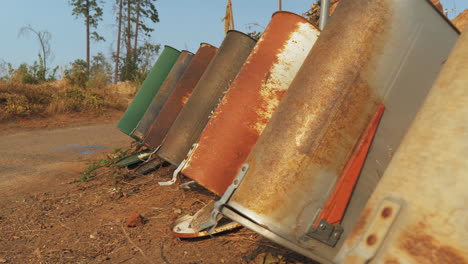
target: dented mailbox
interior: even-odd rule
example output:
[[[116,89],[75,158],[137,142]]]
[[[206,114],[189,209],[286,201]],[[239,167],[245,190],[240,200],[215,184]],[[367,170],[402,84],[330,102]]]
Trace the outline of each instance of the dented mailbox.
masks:
[[[341,3],[301,68],[271,120],[234,181],[215,208],[213,219],[218,219],[218,212],[282,245],[323,263],[332,263],[384,171],[428,92],[436,76],[458,37],[458,31],[426,0],[405,1],[401,0],[368,1],[364,0],[354,0]]]
[[[157,154],[160,157],[174,165],[178,166],[185,157],[188,152],[200,135],[208,121],[211,114],[215,109],[239,71],[248,56],[255,45],[256,41],[249,36],[241,32],[235,31],[229,31],[215,56],[198,83],[189,99],[168,132],[166,137]]]
[[[165,46],[158,59],[148,74],[140,89],[138,91],[133,100],[122,117],[117,126],[119,130],[131,137],[137,125],[145,113],[153,98],[158,91],[161,85],[170,71],[180,54],[181,52],[169,46]]]
[[[271,21],[260,39],[233,82],[203,131],[198,141],[188,157],[182,170],[183,174],[193,179],[216,194],[221,195],[230,184],[273,113],[319,35],[319,31],[312,24],[302,17],[292,13],[282,11],[274,14]]]
[[[188,51],[182,51],[180,55],[169,73],[143,116],[137,126],[133,134],[133,136],[141,140],[143,139],[152,124],[175,87],[177,83],[188,66],[191,61],[194,54]]]
[[[160,146],[168,131],[177,117],[179,113],[189,98],[192,92],[202,75],[214,56],[217,50],[217,48],[209,44],[202,43],[190,63],[186,70],[176,85],[176,86],[148,131],[144,138],[143,143],[148,147],[152,149],[156,149]]]
[[[411,127],[363,211],[359,220],[351,232],[336,259],[335,263],[364,264],[371,260],[376,263],[468,263],[468,195],[467,188],[468,164],[468,66],[468,32],[465,31],[451,54]]]

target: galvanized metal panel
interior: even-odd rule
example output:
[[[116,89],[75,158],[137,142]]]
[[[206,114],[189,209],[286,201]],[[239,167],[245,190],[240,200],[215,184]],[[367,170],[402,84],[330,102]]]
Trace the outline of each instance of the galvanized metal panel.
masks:
[[[265,31],[216,110],[202,133],[199,140],[186,165],[182,170],[183,174],[193,179],[218,195],[222,194],[232,181],[241,165],[260,135],[290,84],[319,35],[319,31],[310,23],[302,17],[288,12],[276,12]]]
[[[344,231],[342,237],[346,238],[352,225],[356,223],[359,214],[391,158],[391,152],[397,149],[403,136],[425,97],[443,62],[456,41],[458,34],[429,3],[423,0],[410,1],[396,0],[374,1],[356,0],[342,2],[309,55],[270,122],[246,161],[251,166],[244,179],[228,203],[227,212],[233,220],[245,222],[248,227],[294,250],[325,263],[330,263],[342,245],[343,238],[334,248],[312,239],[307,235],[328,198],[356,142],[376,104],[384,102],[386,109],[342,224]]]
[[[133,134],[133,136],[141,140],[147,133],[151,125],[152,124],[170,95],[191,61],[194,54],[188,51],[182,51],[180,55],[155,96],[152,101],[145,113],[138,124]]]
[[[411,127],[362,213],[360,218],[337,257],[335,262],[353,264],[366,263],[370,260],[375,263],[468,263],[468,194],[465,189],[468,172],[468,66],[468,32],[465,31],[451,54]]]
[[[153,98],[158,91],[161,85],[170,71],[180,54],[181,52],[169,46],[165,46],[157,61],[149,72],[147,77],[131,103],[122,117],[117,127],[124,133],[131,136],[137,125],[146,111]]]
[[[217,48],[209,44],[202,43],[189,65],[166,102],[145,136],[143,142],[145,145],[152,149],[158,148],[161,144],[167,133],[183,107],[190,97],[193,90],[216,53]]]
[[[221,46],[195,88],[191,96],[170,129],[161,147],[157,153],[157,155],[174,165],[179,165],[185,157],[192,146],[197,140],[207,123],[211,114],[215,109],[239,71],[255,45],[256,41],[246,34],[236,31],[229,31]]]

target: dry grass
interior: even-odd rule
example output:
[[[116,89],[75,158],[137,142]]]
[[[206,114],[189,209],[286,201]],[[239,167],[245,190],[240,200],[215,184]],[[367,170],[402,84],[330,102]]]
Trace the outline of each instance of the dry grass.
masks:
[[[137,92],[139,87],[141,85],[134,82],[126,81],[115,85],[110,85],[108,86],[119,94],[119,95],[124,96],[129,96],[133,97],[136,93]]]
[[[58,81],[35,85],[9,81],[10,82],[0,82],[0,122],[5,122],[21,118],[40,117],[44,117],[51,116],[55,114],[83,112],[84,113],[98,113],[107,110],[125,110],[127,103],[119,94],[118,89],[114,86],[107,85],[100,87],[95,87],[81,88],[71,85],[65,80]],[[125,84],[126,88],[127,89],[128,84]]]

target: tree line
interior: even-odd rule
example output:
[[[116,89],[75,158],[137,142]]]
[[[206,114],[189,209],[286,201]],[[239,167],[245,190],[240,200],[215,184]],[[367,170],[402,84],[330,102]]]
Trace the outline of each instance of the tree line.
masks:
[[[62,73],[74,83],[83,86],[97,78],[102,82],[135,81],[142,82],[151,68],[153,60],[160,50],[160,45],[151,43],[150,38],[154,30],[154,26],[159,20],[158,12],[155,5],[156,0],[111,0],[115,10],[114,14],[117,31],[116,36],[116,47],[111,56],[110,60],[105,57],[103,53],[99,52],[94,56],[90,54],[94,43],[106,40],[98,30],[98,25],[103,21],[105,0],[68,0],[68,4],[72,7],[72,14],[75,18],[83,21],[86,50],[86,58],[73,61]],[[29,25],[21,28],[18,33],[19,37],[33,36],[38,41],[40,48],[37,60],[32,65],[22,64],[16,69],[10,63],[0,62],[0,79],[11,79],[13,75],[18,76],[26,83],[38,83],[51,80],[55,80],[58,67],[50,68],[50,61],[53,57],[50,44],[52,34],[46,30],[38,30]]]
[[[117,41],[116,50],[113,55],[114,65],[114,71],[113,82],[129,80],[139,80],[144,76],[151,66],[151,58],[160,50],[160,45],[153,44],[148,41],[154,29],[152,26],[159,21],[158,11],[155,6],[155,0],[115,0],[117,11]],[[89,77],[91,66],[91,62],[90,58],[91,48],[91,41],[104,41],[105,39],[101,36],[97,30],[99,22],[103,20],[103,10],[104,0],[69,0],[69,4],[73,7],[72,13],[76,18],[83,19],[86,30],[86,71]],[[125,53],[122,52],[122,43],[125,49]]]

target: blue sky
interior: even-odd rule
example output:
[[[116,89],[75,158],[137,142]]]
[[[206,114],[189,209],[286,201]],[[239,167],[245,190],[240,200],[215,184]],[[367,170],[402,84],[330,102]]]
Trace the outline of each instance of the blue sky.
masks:
[[[11,62],[16,66],[23,62],[30,63],[37,59],[39,48],[37,41],[33,36],[18,37],[18,31],[22,26],[30,25],[37,30],[47,30],[52,34],[51,47],[55,57],[50,64],[63,66],[78,58],[85,58],[85,29],[83,21],[75,19],[71,14],[71,8],[66,0],[18,0],[12,1],[0,0],[0,32],[2,39],[0,46],[0,61]],[[226,0],[158,0],[156,4],[161,22],[156,24],[152,39],[153,43],[167,44],[179,49],[196,50],[200,42],[206,42],[216,45],[220,44],[224,36],[222,19],[225,12]],[[236,29],[248,32],[247,23],[257,23],[263,26],[267,24],[272,14],[277,8],[277,0],[232,0]],[[108,57],[115,48],[116,36],[115,16],[113,4],[116,0],[107,0],[105,6],[105,16],[98,29],[106,39],[106,42],[92,43],[92,55],[100,51]],[[303,13],[315,0],[283,0],[283,9],[297,13]],[[468,0],[442,0],[445,9],[457,8],[457,11],[450,14],[450,18],[468,8]],[[253,30],[262,30],[253,26]]]

